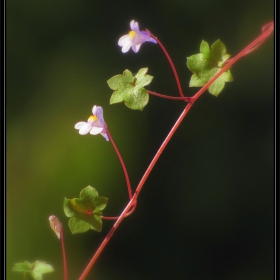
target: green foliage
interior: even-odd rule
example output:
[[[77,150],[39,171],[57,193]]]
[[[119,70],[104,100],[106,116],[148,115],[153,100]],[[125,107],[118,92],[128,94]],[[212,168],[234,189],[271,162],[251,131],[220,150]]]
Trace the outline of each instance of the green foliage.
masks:
[[[226,48],[224,44],[219,40],[215,41],[210,48],[208,43],[202,40],[200,47],[200,53],[187,57],[187,67],[194,73],[191,78],[189,85],[191,87],[201,87],[205,85],[211,78],[221,70],[227,60],[229,59],[230,55],[226,53]],[[208,90],[213,96],[218,96],[224,87],[226,82],[230,82],[234,80],[229,69],[222,74],[209,86]]]
[[[116,75],[109,79],[107,82],[110,88],[114,90],[114,91],[110,99],[110,104],[118,103],[124,101],[124,104],[129,108],[134,110],[138,110],[142,111],[147,104],[149,100],[149,95],[147,90],[143,87],[150,84],[154,76],[147,75],[148,68],[141,68],[135,76],[128,70],[126,70],[121,74]]]
[[[27,278],[28,276],[32,279],[37,280],[41,280],[42,278],[42,274],[47,273],[54,271],[53,267],[45,262],[43,261],[38,261],[38,260],[33,263],[27,262],[27,261],[20,263],[16,263],[13,268],[12,270],[14,271],[23,272],[23,273]]]
[[[64,199],[64,211],[66,216],[70,218],[69,223],[69,228],[73,234],[85,232],[91,229],[96,231],[101,232],[102,228],[102,221],[101,217],[102,213],[102,210],[106,207],[108,199],[105,197],[99,197],[96,189],[90,186],[85,187],[80,193],[80,198]]]

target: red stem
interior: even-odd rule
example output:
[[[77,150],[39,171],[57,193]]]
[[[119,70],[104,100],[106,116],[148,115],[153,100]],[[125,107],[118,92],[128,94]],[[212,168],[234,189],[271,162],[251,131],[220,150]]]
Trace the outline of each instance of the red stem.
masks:
[[[62,251],[63,259],[64,275],[64,280],[67,280],[68,279],[67,270],[67,265],[66,256],[64,242],[63,230],[61,222],[60,225],[60,236]]]
[[[159,158],[161,154],[172,137],[182,121],[191,107],[195,100],[187,104],[187,105],[181,114],[169,133],[162,144],[154,157],[151,162],[143,176],[140,181],[138,185],[134,194],[135,197],[137,198],[146,180],[153,168],[155,164]]]
[[[79,279],[80,280],[81,280],[85,279],[91,268],[106,245],[110,239],[121,222],[129,211],[132,206],[133,208],[134,202],[134,198],[132,198],[123,211],[103,241],[97,250],[85,269]]]
[[[270,22],[263,27],[263,33],[259,36],[251,43],[240,52],[233,58],[227,61],[226,65],[198,91],[192,98],[195,100],[199,97],[200,97],[203,92],[223,73],[229,69],[234,63],[242,57],[248,54],[254,50],[262,44],[268,37],[270,35],[274,28],[274,26],[273,22]]]
[[[116,220],[120,217],[118,216],[102,216],[101,218],[105,220]],[[126,217],[133,213],[136,207],[137,202],[135,201],[134,205],[131,207],[130,211],[127,212],[125,216]]]
[[[193,103],[189,103],[184,110],[166,138],[162,144],[160,148],[153,159],[138,185],[138,186],[132,198],[123,211],[101,244],[90,261],[82,274],[79,279],[79,280],[83,280],[86,276],[104,248],[121,222],[126,216],[126,215],[136,202],[138,196],[148,176],[159,157],[171,138],[180,124],[190,108],[192,104]]]
[[[181,85],[176,69],[169,55],[164,47],[157,37],[156,37],[151,33],[150,32],[151,37],[153,37],[157,42],[162,49],[168,60],[173,71],[176,81],[178,87],[179,93],[182,96],[180,97],[184,97],[184,96]]]
[[[128,173],[126,167],[122,158],[117,148],[116,144],[115,144],[111,135],[108,129],[106,130],[108,131],[106,131],[109,138],[116,152],[119,159],[124,172],[125,177],[127,185],[128,193],[130,201],[132,198],[132,191],[130,182]]]
[[[157,152],[147,169],[140,181],[132,198],[127,205],[119,217],[111,217],[113,218],[117,218],[117,220],[97,250],[84,271],[79,279],[79,280],[83,280],[86,276],[96,260],[114,233],[121,222],[126,216],[130,212],[134,211],[137,198],[146,180],[163,151],[166,146],[183,120],[186,115],[194,103],[201,95],[221,74],[227,70],[239,59],[243,56],[249,53],[253,50],[257,48],[270,34],[274,28],[274,23],[270,22],[263,27],[263,34],[261,35],[251,43],[232,59],[211,79],[191,98],[190,98],[189,102],[179,117]],[[174,74],[177,72],[176,71],[169,56],[166,52],[164,48],[158,40],[153,36],[161,46],[164,51],[165,52],[173,70]],[[178,79],[177,83],[179,88],[180,83]],[[175,76],[177,81],[178,76]],[[181,94],[180,88],[179,90],[180,94]]]
[[[149,166],[143,176],[136,189],[135,194],[136,198],[138,196],[147,178],[158,159],[164,149],[175,132],[181,122],[187,113],[194,102],[200,97],[202,93],[206,91],[209,86],[224,72],[230,68],[236,61],[253,50],[262,43],[263,43],[265,39],[269,36],[273,29],[273,22],[265,26],[268,26],[265,32],[258,37],[238,54],[227,64],[211,79],[192,97],[188,100],[189,102],[177,121],[166,138],[157,152]]]
[[[192,97],[177,97],[169,96],[161,94],[148,90],[147,90],[149,94],[150,94],[163,98],[174,100],[182,100],[187,101],[191,100]]]

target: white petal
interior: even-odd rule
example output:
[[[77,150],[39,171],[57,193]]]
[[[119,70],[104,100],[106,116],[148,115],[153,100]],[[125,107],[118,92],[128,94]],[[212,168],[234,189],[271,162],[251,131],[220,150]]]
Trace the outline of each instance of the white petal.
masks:
[[[80,131],[79,129],[79,134],[84,135],[90,132],[92,128],[92,125],[88,123],[83,124],[85,125],[79,127]]]
[[[133,28],[135,20],[131,20],[130,24],[131,30]]]
[[[90,134],[95,135],[96,135],[102,132],[103,131],[103,127],[99,127],[95,126],[92,128],[91,127]]]
[[[141,46],[141,43],[136,45],[134,45],[136,44],[132,45],[132,49],[136,54],[138,52]]]
[[[121,46],[122,46],[128,41],[130,41],[130,36],[128,35],[123,35],[118,41],[118,45]]]
[[[89,124],[86,122],[80,122],[76,123],[74,127],[76,128],[74,129],[79,129],[83,127],[83,126]]]
[[[122,52],[125,53],[129,50],[132,45],[132,42],[131,41],[127,41],[123,46],[122,48]]]
[[[93,116],[97,115],[96,114],[95,111],[96,113],[97,107],[95,104],[92,109]]]

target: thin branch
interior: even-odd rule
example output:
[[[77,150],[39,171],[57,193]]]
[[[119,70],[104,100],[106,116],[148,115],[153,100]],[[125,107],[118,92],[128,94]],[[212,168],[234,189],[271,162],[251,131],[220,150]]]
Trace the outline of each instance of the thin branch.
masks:
[[[125,177],[127,185],[128,193],[130,201],[132,197],[132,191],[130,182],[128,173],[126,167],[119,151],[108,129],[106,130],[108,131],[106,131],[111,142],[116,152],[119,159],[124,172]]]
[[[117,218],[117,220],[97,250],[84,271],[79,279],[80,280],[84,279],[102,251],[122,221],[126,216],[134,211],[137,199],[138,196],[144,184],[157,161],[168,143],[183,120],[193,104],[201,95],[220,75],[231,67],[238,59],[256,49],[270,34],[274,30],[274,26],[273,21],[263,27],[263,34],[258,37],[225,65],[221,70],[200,89],[193,97],[188,100],[189,102],[181,114],[162,144],[152,160],[146,171],[140,181],[133,196],[119,217],[110,217],[113,218]],[[178,76],[175,68],[168,54],[162,45],[156,37],[153,34],[152,36],[159,44],[162,48],[166,55],[170,63],[174,73],[177,83],[180,95],[185,99],[184,95],[183,95]],[[117,148],[115,146],[113,141],[111,140],[116,151],[119,156]],[[119,157],[121,162],[124,166],[122,159]],[[109,131],[108,133],[110,140],[111,138]],[[126,169],[124,169],[126,174],[127,174]]]
[[[180,97],[184,97],[184,96],[181,85],[178,74],[177,73],[176,69],[168,53],[161,42],[160,42],[158,38],[151,33],[150,32],[152,38],[153,37],[157,42],[163,51],[167,58],[173,71],[177,85],[179,93],[182,96]]]
[[[68,278],[67,269],[67,265],[66,256],[64,242],[64,237],[62,224],[60,222],[60,236],[62,251],[63,259],[64,275],[64,280],[67,280]]]
[[[193,98],[191,97],[177,97],[160,94],[149,90],[147,90],[149,94],[150,94],[163,98],[174,100],[180,100],[189,101]]]

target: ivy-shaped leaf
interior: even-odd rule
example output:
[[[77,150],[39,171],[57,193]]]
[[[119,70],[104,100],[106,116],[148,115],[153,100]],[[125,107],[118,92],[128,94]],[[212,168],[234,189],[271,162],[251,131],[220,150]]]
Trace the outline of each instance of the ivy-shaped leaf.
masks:
[[[226,48],[224,44],[219,40],[215,41],[212,45],[210,50],[208,43],[202,40],[200,47],[200,53],[187,57],[187,67],[194,73],[191,78],[189,85],[191,87],[201,87],[205,85],[211,78],[221,70],[227,60],[229,59],[230,55],[226,53]],[[230,82],[234,80],[229,69],[222,74],[209,86],[208,90],[213,96],[218,96],[224,87],[226,82]]]
[[[102,220],[101,218],[102,214],[102,210],[106,207],[108,200],[106,197],[99,197],[96,189],[90,186],[85,187],[80,193],[80,198],[64,199],[64,211],[66,216],[70,218],[69,223],[69,228],[73,234],[85,232],[91,229],[96,231],[101,232],[102,228]]]
[[[149,100],[149,95],[147,91],[144,87],[150,84],[154,76],[147,75],[148,68],[141,68],[135,76],[128,70],[126,70],[121,74],[116,75],[111,78],[107,81],[109,87],[114,91],[110,99],[110,104],[114,104],[116,103],[123,102],[129,108],[134,110],[138,110],[142,111],[147,104]]]
[[[46,261],[40,261],[38,260],[33,263],[27,262],[27,261],[20,263],[16,263],[13,268],[12,270],[14,271],[23,272],[24,275],[28,277],[27,275],[29,275],[30,278],[36,280],[42,280],[42,274],[47,273],[54,271],[53,267],[45,262]]]

